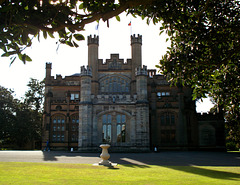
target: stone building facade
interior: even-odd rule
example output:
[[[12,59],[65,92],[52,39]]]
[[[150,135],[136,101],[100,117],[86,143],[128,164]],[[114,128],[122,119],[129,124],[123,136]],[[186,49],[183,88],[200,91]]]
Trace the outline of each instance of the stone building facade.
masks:
[[[210,147],[213,148],[220,147],[224,147],[224,140],[217,142],[219,138],[224,138],[224,123],[223,119],[217,121],[217,123],[207,122],[199,122],[201,119],[196,112],[195,101],[191,99],[192,92],[190,88],[170,86],[163,75],[157,75],[155,70],[148,70],[146,66],[142,66],[142,35],[131,35],[131,50],[132,58],[125,61],[119,58],[119,54],[111,54],[109,59],[104,61],[98,58],[99,36],[88,36],[88,65],[80,67],[80,72],[64,78],[58,74],[55,79],[51,74],[52,63],[46,63],[45,94],[45,98],[43,122],[43,149],[49,140],[51,149],[63,149],[68,150],[71,148],[81,151],[97,151],[101,143],[109,143],[113,151],[148,151],[154,148],[163,149],[168,149]],[[211,135],[209,140],[206,139],[206,133]],[[214,137],[218,135],[218,139]]]

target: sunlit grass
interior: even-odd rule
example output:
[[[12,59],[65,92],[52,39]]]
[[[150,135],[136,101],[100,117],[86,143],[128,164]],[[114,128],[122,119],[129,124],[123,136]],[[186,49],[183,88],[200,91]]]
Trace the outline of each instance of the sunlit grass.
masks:
[[[96,166],[80,164],[37,163],[2,162],[0,162],[0,184],[89,184],[161,184],[202,184],[232,184],[240,184],[240,167],[222,167],[190,166],[168,166],[146,165],[142,166],[138,165],[119,165],[114,168],[110,168],[102,166]]]

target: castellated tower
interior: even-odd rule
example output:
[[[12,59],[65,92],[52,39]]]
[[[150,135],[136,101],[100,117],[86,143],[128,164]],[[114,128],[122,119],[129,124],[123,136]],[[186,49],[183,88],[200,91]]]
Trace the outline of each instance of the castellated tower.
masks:
[[[88,65],[92,70],[92,94],[97,95],[98,89],[98,53],[99,41],[99,37],[95,35],[94,34],[93,38],[91,34],[89,37],[88,35]]]
[[[138,33],[137,37],[134,33],[134,35],[131,35],[131,46],[132,62],[132,85],[131,83],[132,94],[135,93],[136,93],[136,82],[135,73],[135,69],[142,66],[142,35],[139,35]]]
[[[51,74],[52,64],[50,63],[46,63],[46,69],[45,86],[45,95],[44,106],[43,123],[43,128],[45,131],[42,135],[42,140],[44,143],[45,144],[50,139],[49,136],[50,121],[51,121],[50,117],[51,107],[51,100],[52,96],[50,92],[50,87],[48,86],[51,82]]]
[[[136,112],[136,144],[143,147],[144,148],[145,147],[146,149],[149,148],[150,139],[149,138],[149,106],[147,94],[147,77],[148,79],[147,67],[145,66],[144,65],[142,69],[140,66],[136,68],[136,89],[137,93]]]
[[[46,80],[45,78],[46,82],[47,83],[48,83],[51,77],[51,73],[52,65],[51,63],[46,63]]]
[[[83,65],[81,68],[80,78],[81,84],[81,97],[79,105],[79,132],[78,147],[82,149],[86,148],[86,147],[90,146],[91,142],[92,124],[92,109],[91,94],[91,88],[92,72],[91,68],[88,66],[85,68]]]

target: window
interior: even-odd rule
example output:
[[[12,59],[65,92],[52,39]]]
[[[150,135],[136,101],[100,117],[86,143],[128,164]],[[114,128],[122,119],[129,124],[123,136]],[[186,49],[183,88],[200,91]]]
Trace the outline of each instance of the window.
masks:
[[[109,76],[111,77],[107,77],[100,81],[100,89],[102,93],[129,93],[130,89],[129,80],[126,78],[121,77],[117,76]]]
[[[103,129],[102,134],[103,142],[106,143],[110,143],[111,141],[111,130],[112,116],[110,115],[103,115],[102,120]]]
[[[79,100],[79,93],[71,93],[70,101],[71,100]]]
[[[161,129],[160,138],[161,136],[161,143],[174,143],[176,141],[176,137],[175,122],[175,116],[173,112],[164,112],[160,114],[159,113],[158,122],[160,123]]]
[[[160,100],[163,96],[164,97],[170,96],[170,92],[157,92],[157,96]]]
[[[71,142],[77,142],[78,140],[78,136],[79,120],[79,115],[77,114],[73,114],[75,115],[71,116],[69,126],[69,132],[71,140]]]
[[[126,142],[126,115],[121,114],[117,114],[116,117],[110,114],[106,115],[103,115],[101,120],[102,122],[102,141],[105,143],[109,143],[114,142],[121,143]],[[116,134],[116,136],[114,137],[112,135],[112,133]],[[115,139],[112,141],[112,137]],[[117,129],[113,131],[112,130],[112,129]]]
[[[175,117],[174,113],[164,112],[166,113],[162,113],[158,118],[159,120],[158,123],[159,121],[161,125],[175,125]]]
[[[126,116],[124,115],[117,115],[117,142],[125,142],[125,139],[126,135],[125,137],[126,122]]]
[[[55,142],[64,142],[65,140],[65,116],[61,115],[57,115],[52,118],[52,141]]]

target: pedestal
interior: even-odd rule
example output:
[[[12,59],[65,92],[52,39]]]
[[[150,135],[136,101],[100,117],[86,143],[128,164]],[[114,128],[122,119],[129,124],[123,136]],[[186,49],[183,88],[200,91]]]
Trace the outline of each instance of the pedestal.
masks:
[[[108,148],[111,146],[108,144],[103,144],[99,146],[102,148],[102,152],[100,156],[102,160],[97,164],[93,164],[96,165],[102,165],[111,167],[113,166],[117,166],[117,163],[113,163],[108,160],[110,158],[110,154],[108,152]]]

